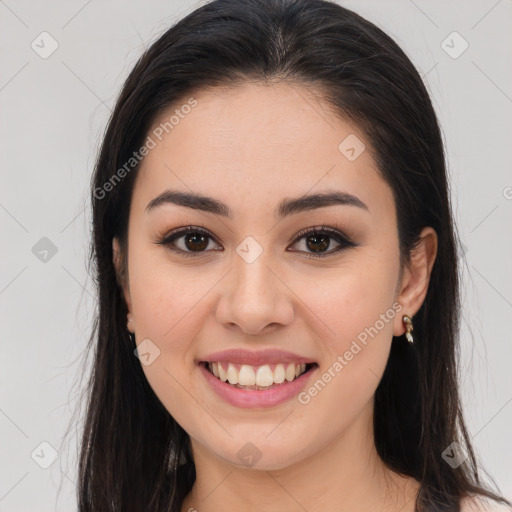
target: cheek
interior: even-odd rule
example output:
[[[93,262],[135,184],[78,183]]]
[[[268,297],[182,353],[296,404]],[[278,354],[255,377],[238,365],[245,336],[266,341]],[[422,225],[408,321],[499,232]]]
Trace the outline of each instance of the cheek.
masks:
[[[316,412],[314,417],[319,421],[326,421],[328,416],[340,414],[338,421],[345,422],[359,413],[364,406],[372,397],[386,367],[392,340],[394,318],[398,314],[393,307],[396,269],[389,263],[390,259],[380,258],[377,263],[362,260],[345,272],[336,272],[336,278],[333,274],[328,287],[325,283],[313,291],[309,289],[307,303],[320,319],[317,325],[321,325],[321,344],[324,350],[321,369],[314,388],[304,396],[304,403],[311,399],[311,406]],[[332,407],[336,403],[340,407]]]
[[[164,406],[180,424],[186,423],[193,399],[187,390],[191,389],[190,384],[195,368],[193,361],[194,354],[192,341],[200,335],[201,323],[197,321],[198,315],[206,314],[204,310],[206,302],[200,300],[204,295],[203,287],[198,283],[191,285],[190,280],[182,274],[156,262],[152,265],[146,258],[139,259],[134,255],[132,262],[135,278],[130,280],[130,291],[134,315],[136,319],[136,337],[138,346],[144,340],[150,340],[157,348],[158,356],[148,365],[144,365],[141,357],[142,369],[151,387]]]
[[[322,325],[322,338],[330,341],[328,345],[329,351],[335,354],[342,353],[349,349],[353,340],[359,340],[364,343],[365,339],[380,338],[384,340],[391,337],[393,329],[392,317],[395,313],[392,307],[394,299],[394,269],[382,266],[366,264],[362,261],[348,270],[334,271],[330,279],[318,280],[315,289],[310,286],[300,292],[300,296],[307,297],[305,301],[310,310],[316,315]]]
[[[324,350],[321,367],[315,379],[299,398],[302,405],[298,412],[303,420],[309,424],[308,429],[319,432],[326,439],[339,434],[364,410],[374,394],[387,364],[393,333],[393,319],[397,313],[392,307],[393,297],[389,283],[370,272],[338,280],[339,286],[328,295],[319,292],[309,296],[316,301],[314,307],[324,324],[330,328],[323,330],[322,338],[319,342]]]
[[[133,312],[136,319],[136,329],[139,335],[157,340],[159,344],[165,345],[171,340],[176,343],[175,350],[179,350],[181,337],[176,335],[187,326],[194,325],[192,321],[201,307],[201,299],[209,288],[216,282],[213,278],[192,268],[182,268],[177,265],[170,264],[160,250],[150,249],[137,249],[134,244],[133,251],[130,256],[130,290]]]

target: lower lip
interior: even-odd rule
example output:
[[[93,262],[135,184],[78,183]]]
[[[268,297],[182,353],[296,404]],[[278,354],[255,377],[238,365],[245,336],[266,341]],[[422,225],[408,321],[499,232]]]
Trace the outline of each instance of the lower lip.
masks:
[[[200,363],[199,367],[206,380],[218,395],[233,406],[244,408],[271,407],[282,403],[297,395],[306,385],[308,381],[318,368],[318,366],[316,366],[292,381],[286,381],[279,385],[267,390],[249,390],[237,388],[220,380],[216,377],[206,368],[204,363]]]

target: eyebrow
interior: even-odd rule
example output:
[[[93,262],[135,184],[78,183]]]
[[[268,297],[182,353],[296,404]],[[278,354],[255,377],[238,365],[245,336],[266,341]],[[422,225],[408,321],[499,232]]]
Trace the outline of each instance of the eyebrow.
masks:
[[[356,196],[342,191],[327,191],[309,195],[302,196],[298,198],[281,200],[276,209],[275,215],[280,219],[289,215],[335,205],[341,205],[354,206],[370,212],[368,206]],[[146,214],[160,206],[167,204],[173,204],[202,211],[229,218],[233,217],[231,209],[224,203],[216,199],[191,192],[184,192],[172,190],[166,190],[149,202],[146,208]]]

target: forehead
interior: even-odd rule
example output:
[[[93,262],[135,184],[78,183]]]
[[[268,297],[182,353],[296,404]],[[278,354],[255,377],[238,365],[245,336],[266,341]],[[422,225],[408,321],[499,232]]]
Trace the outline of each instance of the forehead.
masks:
[[[193,95],[195,106],[186,108],[188,97],[159,116],[148,134],[156,144],[144,159],[139,170],[134,194],[145,197],[146,203],[167,188],[213,195],[236,208],[252,205],[251,198],[276,203],[285,196],[295,196],[313,192],[317,189],[332,189],[341,190],[357,195],[376,212],[390,207],[391,192],[380,176],[369,150],[369,143],[357,126],[335,114],[318,94],[303,86],[282,83],[275,85],[261,85],[249,84],[231,89],[210,89]]]

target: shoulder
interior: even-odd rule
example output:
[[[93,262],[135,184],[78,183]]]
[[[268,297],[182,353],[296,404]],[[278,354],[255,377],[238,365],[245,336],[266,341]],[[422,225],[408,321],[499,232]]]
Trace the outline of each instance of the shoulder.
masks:
[[[480,496],[470,496],[472,497],[467,497],[461,500],[461,512],[512,512],[511,508],[505,505],[488,498]]]

